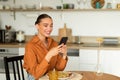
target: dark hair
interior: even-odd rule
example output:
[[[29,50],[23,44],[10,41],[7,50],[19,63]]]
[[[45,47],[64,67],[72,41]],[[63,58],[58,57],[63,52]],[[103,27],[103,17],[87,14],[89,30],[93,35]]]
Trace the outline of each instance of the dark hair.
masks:
[[[40,14],[42,15],[39,15],[35,23],[36,24],[40,23],[41,19],[48,18],[52,19],[49,15],[45,14]]]

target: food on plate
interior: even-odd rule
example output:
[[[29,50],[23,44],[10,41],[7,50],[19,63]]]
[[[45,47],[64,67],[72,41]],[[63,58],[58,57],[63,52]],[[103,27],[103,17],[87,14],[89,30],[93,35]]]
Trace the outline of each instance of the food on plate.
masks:
[[[72,72],[62,71],[51,71],[46,75],[50,77],[50,75],[54,75],[54,78],[56,75],[58,79],[66,79],[70,77],[71,75],[72,77]]]
[[[73,74],[70,72],[58,71],[58,78],[66,78],[71,76]]]

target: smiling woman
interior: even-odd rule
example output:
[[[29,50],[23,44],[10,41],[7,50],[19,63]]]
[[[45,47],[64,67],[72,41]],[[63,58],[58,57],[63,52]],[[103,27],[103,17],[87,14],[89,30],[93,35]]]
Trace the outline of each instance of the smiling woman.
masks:
[[[41,16],[40,14],[35,22],[35,27],[37,28],[38,32],[26,45],[25,48],[24,63],[24,67],[28,73],[28,80],[35,80],[33,79],[37,80],[44,75],[50,71],[55,69],[55,70],[59,71],[63,71],[66,66],[67,60],[67,48],[65,44],[62,44],[58,45],[58,43],[51,38],[50,35],[53,29],[53,21],[51,17],[49,15],[45,14],[41,14]],[[64,55],[62,55],[58,53],[62,53]]]

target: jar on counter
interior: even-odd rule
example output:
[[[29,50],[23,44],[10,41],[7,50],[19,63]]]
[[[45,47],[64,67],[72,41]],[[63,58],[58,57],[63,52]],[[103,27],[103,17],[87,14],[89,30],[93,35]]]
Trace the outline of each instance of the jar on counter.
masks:
[[[112,4],[111,3],[107,3],[107,4],[106,8],[111,9],[112,9]]]
[[[16,41],[20,43],[26,42],[25,41],[25,36],[24,31],[20,31],[16,32]]]

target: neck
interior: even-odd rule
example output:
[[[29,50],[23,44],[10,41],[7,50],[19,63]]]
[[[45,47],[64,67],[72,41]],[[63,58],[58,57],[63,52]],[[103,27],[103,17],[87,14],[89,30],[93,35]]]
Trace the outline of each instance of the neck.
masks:
[[[47,37],[43,37],[39,35],[38,36],[39,38],[43,43],[47,48],[48,46],[48,42]]]
[[[46,42],[46,37],[41,35],[41,34],[36,35],[38,36],[40,40],[44,42],[45,40]]]

